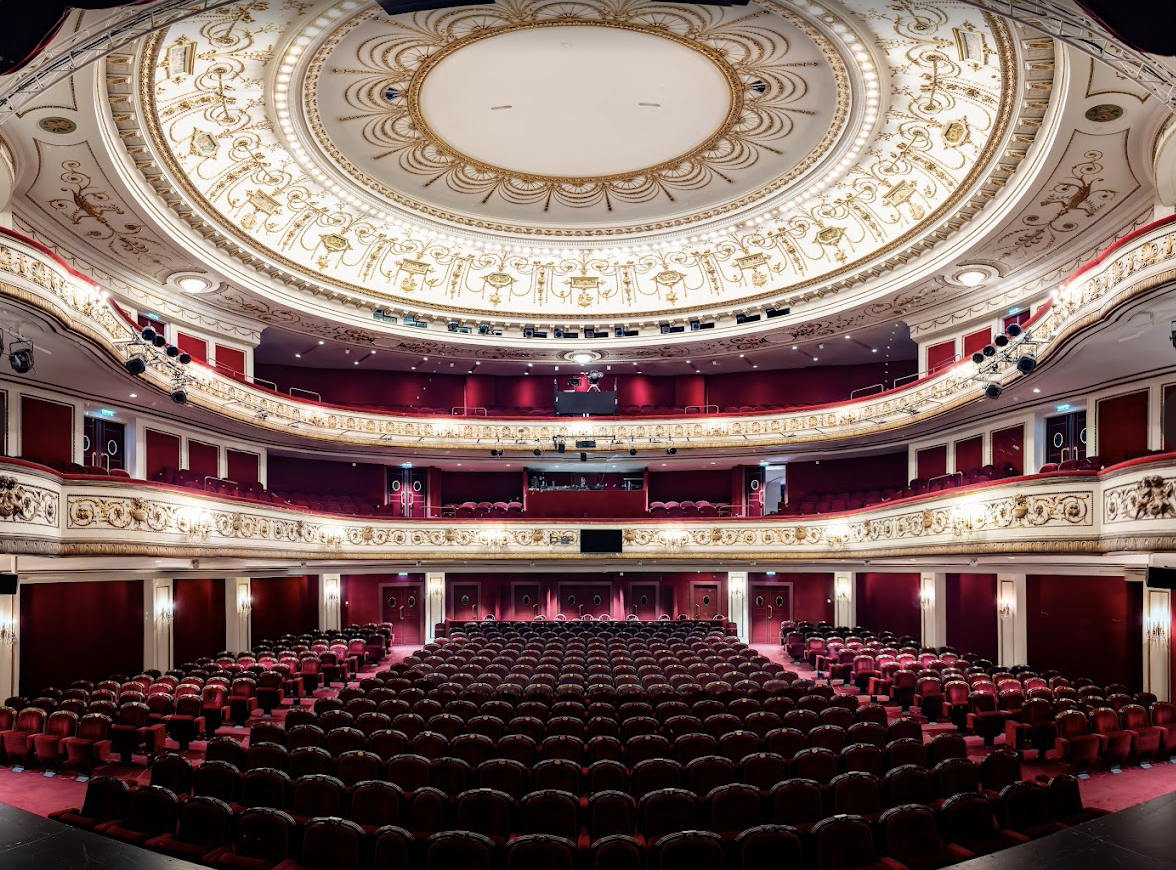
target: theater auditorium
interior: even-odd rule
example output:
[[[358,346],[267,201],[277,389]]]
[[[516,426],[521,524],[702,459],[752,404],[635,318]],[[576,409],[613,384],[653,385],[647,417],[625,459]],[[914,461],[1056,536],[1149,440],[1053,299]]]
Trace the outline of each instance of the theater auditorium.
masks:
[[[1120,866],[1175,870],[1176,738],[1172,642],[1176,547],[1176,13],[1108,0],[492,0],[45,0],[4,6],[0,78],[0,863],[6,868],[185,870],[986,870]]]

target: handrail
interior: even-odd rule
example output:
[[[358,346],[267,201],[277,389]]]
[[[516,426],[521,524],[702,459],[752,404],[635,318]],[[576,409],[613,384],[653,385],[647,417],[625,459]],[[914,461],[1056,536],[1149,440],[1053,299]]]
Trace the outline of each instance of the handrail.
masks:
[[[920,372],[915,372],[908,375],[897,378],[892,381],[891,389],[897,389],[900,383],[913,382],[919,379],[923,376]]]
[[[487,408],[479,406],[461,406],[451,408],[451,414],[455,416],[480,416],[487,417],[488,413]],[[479,415],[477,412],[481,412]]]
[[[719,412],[719,406],[712,404],[706,404],[702,405],[689,405],[684,407],[683,414],[690,414],[692,409],[694,409],[701,414],[710,414]]]
[[[210,481],[231,484],[236,487],[240,488],[239,482],[227,478],[223,478],[212,475],[207,475],[203,477],[203,482],[206,486]]]
[[[879,382],[879,383],[860,388],[851,392],[849,398],[852,399],[860,395],[870,394],[865,391],[872,391],[881,392],[885,391],[884,383]]]
[[[291,387],[288,391],[289,395],[294,396],[296,392],[307,397],[313,397],[316,401],[321,402],[321,395],[319,392],[307,389],[295,387]]]
[[[278,388],[276,382],[254,376],[254,377],[247,379],[252,383],[256,385],[261,384],[274,392],[278,392]]]

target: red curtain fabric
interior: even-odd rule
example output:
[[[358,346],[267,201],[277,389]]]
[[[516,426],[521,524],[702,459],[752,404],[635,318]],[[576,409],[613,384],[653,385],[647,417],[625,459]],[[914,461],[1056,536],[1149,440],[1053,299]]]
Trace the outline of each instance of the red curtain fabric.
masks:
[[[946,578],[946,637],[948,645],[955,647],[959,653],[974,652],[992,661],[997,661],[997,618],[996,611],[997,577],[993,574],[948,574]]]
[[[1163,407],[1167,412],[1164,419],[1172,422],[1164,428],[1165,436],[1164,449],[1169,451],[1176,450],[1176,384],[1169,384],[1164,387],[1164,403]],[[1176,655],[1176,643],[1173,648]]]
[[[1105,465],[1113,464],[1145,453],[1148,448],[1149,391],[1144,390],[1100,400],[1097,404],[1098,454]]]
[[[197,338],[181,333],[177,333],[177,342],[176,346],[181,350],[190,354],[193,359],[202,362],[207,362],[207,342],[202,339]]]
[[[920,573],[858,573],[856,577],[856,611],[858,624],[873,630],[889,630],[901,635],[919,637],[921,633],[921,613],[919,601]]]
[[[258,454],[228,449],[226,453],[228,479],[243,485],[259,482],[259,462],[260,458]]]
[[[147,479],[151,480],[160,471],[165,468],[180,469],[180,440],[179,436],[148,429],[145,434],[146,460],[145,470]]]
[[[243,351],[236,349],[222,346],[217,343],[216,348],[216,368],[225,370],[225,374],[243,376],[246,369],[246,357]]]
[[[98,680],[117,673],[133,676],[143,669],[144,607],[142,580],[125,581],[21,584],[20,593],[21,636],[19,645],[21,694],[35,698],[41,688],[52,685],[65,689],[76,679]]]
[[[385,477],[386,471],[383,465],[322,460],[277,456],[271,454],[268,458],[268,489],[278,491],[302,491],[327,495],[332,494],[347,493],[372,505],[383,504],[386,485]]]
[[[21,397],[21,453],[24,458],[55,460],[68,463],[73,461],[73,406],[25,395]]]
[[[928,372],[933,372],[953,361],[956,354],[955,339],[930,346],[927,351],[927,368]]]
[[[688,500],[697,501],[702,499],[719,504],[728,504],[732,493],[732,474],[741,474],[741,467],[732,470],[694,471],[688,473],[674,472],[650,472],[648,476],[649,501],[679,501]]]
[[[441,496],[441,504],[458,504],[469,501],[478,502],[521,501],[523,493],[524,479],[521,471],[495,472],[475,472],[463,473],[442,471]]]
[[[901,488],[907,482],[908,464],[907,452],[903,451],[846,459],[788,463],[786,470],[787,502],[793,503],[821,494],[877,489],[881,490]]]
[[[252,636],[255,643],[267,639],[271,640],[288,633],[297,634],[314,630],[318,627],[318,591],[319,577],[315,575],[304,576],[256,578],[251,581],[252,611]]]
[[[991,343],[991,328],[984,329],[964,336],[963,343],[963,357],[969,357],[974,353],[980,351],[982,348]]]
[[[173,581],[174,620],[173,625],[173,658],[178,665],[205,656],[212,656],[224,649],[226,641],[225,579],[196,579],[182,578]]]
[[[983,437],[978,435],[972,438],[962,440],[955,442],[955,467],[957,471],[968,472],[980,468],[983,464]]]
[[[188,469],[203,476],[218,477],[218,450],[217,446],[189,440],[188,445]]]
[[[947,445],[939,445],[934,447],[924,449],[917,451],[917,476],[925,481],[946,474],[947,450]]]

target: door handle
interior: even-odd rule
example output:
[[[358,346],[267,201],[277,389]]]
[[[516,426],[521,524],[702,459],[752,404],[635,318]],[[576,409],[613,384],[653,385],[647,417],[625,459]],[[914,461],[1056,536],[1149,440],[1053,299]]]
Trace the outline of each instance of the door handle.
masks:
[[[770,621],[773,617],[773,610],[772,605],[768,605],[768,612],[767,617]]]
[[[404,607],[402,604],[399,608],[399,616],[401,620],[404,620]]]

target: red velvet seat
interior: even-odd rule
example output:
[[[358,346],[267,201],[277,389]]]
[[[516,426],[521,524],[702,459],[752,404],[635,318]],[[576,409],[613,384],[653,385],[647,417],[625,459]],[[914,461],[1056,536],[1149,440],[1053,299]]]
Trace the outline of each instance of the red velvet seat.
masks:
[[[553,790],[532,792],[524,797],[521,803],[522,832],[550,834],[576,841],[579,832],[578,815],[578,798],[571,793]]]
[[[566,838],[544,834],[529,834],[518,837],[506,848],[505,865],[506,870],[572,870],[575,862],[575,844]]]
[[[934,870],[975,857],[974,853],[958,844],[942,841],[935,816],[928,807],[919,805],[905,805],[892,808],[883,813],[878,824],[884,850],[890,857],[902,863],[912,870]]]
[[[231,840],[234,820],[233,812],[228,804],[216,798],[200,796],[184,802],[180,806],[176,831],[163,833],[144,842],[146,848],[187,861],[198,862],[207,854],[228,844]]]
[[[1038,783],[1021,781],[1007,786],[1002,792],[997,803],[997,811],[1002,827],[1022,834],[1033,840],[1066,828],[1066,824],[1054,820],[1053,809],[1046,788]]]
[[[817,822],[825,817],[821,786],[813,780],[794,778],[779,783],[771,789],[769,800],[771,808],[771,816],[774,823],[791,826],[806,835]]]
[[[271,870],[285,859],[290,850],[295,826],[292,818],[280,809],[262,807],[248,810],[238,818],[233,841],[227,846],[214,850],[205,857],[205,863],[223,870]]]
[[[80,719],[76,713],[64,710],[58,710],[48,716],[43,733],[32,735],[32,748],[37,766],[45,768],[48,776],[57,771],[66,757],[64,741],[74,736]]]
[[[483,835],[464,831],[446,831],[433,834],[428,839],[425,852],[425,870],[451,870],[456,867],[465,870],[491,870],[493,859],[493,843]]]
[[[1047,788],[1053,821],[1072,826],[1110,814],[1106,809],[1084,806],[1077,778],[1069,774],[1060,774],[1050,780]]]
[[[131,792],[128,800],[126,813],[123,817],[97,825],[93,830],[106,836],[135,845],[142,845],[152,838],[175,831],[179,803],[175,794],[162,786],[151,785]]]
[[[639,808],[639,829],[649,842],[655,843],[662,837],[673,832],[695,827],[697,818],[696,796],[691,792],[680,789],[667,788],[647,794],[640,799]]]
[[[0,733],[0,743],[2,743],[6,762],[18,770],[23,769],[24,765],[30,762],[34,755],[33,736],[43,733],[48,716],[45,711],[39,707],[27,706],[18,713],[11,727]]]
[[[714,788],[705,798],[706,816],[709,821],[708,829],[717,833],[726,840],[733,841],[738,834],[745,829],[762,823],[762,802],[760,792],[754,785],[742,783],[733,783]]]
[[[415,848],[412,836],[406,829],[392,825],[387,825],[375,832],[372,850],[372,870],[411,870]]]
[[[279,864],[280,870],[357,870],[361,863],[361,850],[364,843],[364,834],[361,828],[353,822],[340,818],[317,818],[310,822],[303,833],[297,860],[291,858]]]
[[[98,777],[88,783],[82,808],[71,808],[51,813],[50,818],[72,826],[87,829],[93,829],[100,825],[125,817],[129,806],[130,790],[129,784],[123,780],[112,777]]]
[[[878,857],[870,824],[860,817],[841,815],[824,819],[812,827],[812,837],[817,857],[817,870],[905,870],[905,865],[887,857]]]

